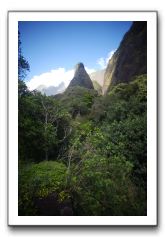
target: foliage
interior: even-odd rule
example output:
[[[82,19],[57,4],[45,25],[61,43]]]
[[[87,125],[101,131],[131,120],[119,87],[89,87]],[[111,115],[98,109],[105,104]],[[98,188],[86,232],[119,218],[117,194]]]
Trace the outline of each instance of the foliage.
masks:
[[[61,99],[62,105],[63,103],[65,107],[72,116],[72,118],[76,118],[76,116],[81,115],[81,116],[86,115],[90,112],[90,109],[92,105],[97,94],[97,92],[93,90],[77,86],[69,88],[64,93]]]
[[[97,98],[96,104],[93,105],[91,112],[92,119],[100,123],[102,118],[107,122],[111,122],[115,120],[118,121],[125,119],[128,117],[133,116],[140,115],[140,116],[144,113],[146,113],[147,89],[147,79],[146,75],[141,75],[128,84],[126,83],[122,83],[115,86],[114,87],[109,94],[105,95],[105,96],[98,99]]]
[[[21,43],[20,36],[20,32],[18,32],[18,76],[19,80],[23,80],[26,77],[27,71],[30,71],[30,67],[28,62],[24,57],[22,54]]]
[[[147,185],[146,177],[147,161],[147,96],[147,79],[146,75],[141,75],[136,78],[128,84],[123,83],[116,86],[113,89],[110,93],[99,101],[97,99],[97,106],[94,105],[91,112],[91,117],[94,121],[101,129],[101,133],[105,135],[104,144],[104,151],[107,156],[116,155],[120,156],[123,155],[127,158],[126,159],[132,162],[134,166],[132,177],[133,181],[140,187],[141,185],[146,191]],[[101,106],[98,106],[100,102]]]
[[[19,168],[19,215],[34,215],[37,213],[37,209],[35,205],[35,200],[38,199],[42,199],[54,192],[55,192],[59,193],[63,191],[65,187],[66,173],[66,167],[63,163],[52,161],[44,161],[38,164],[24,165],[20,167]]]
[[[124,83],[116,85],[107,95],[103,96],[98,95],[96,91],[87,89],[80,87],[69,88],[63,94],[53,97],[47,97],[35,91],[29,92],[25,84],[21,81],[19,84],[19,155],[20,159],[19,174],[19,213],[23,215],[39,215],[39,211],[36,206],[36,198],[46,199],[50,195],[55,192],[58,198],[58,204],[72,201],[69,205],[74,215],[146,215],[147,171],[147,87],[146,75],[141,75],[129,83]],[[48,159],[50,160],[46,162],[39,162]]]
[[[75,190],[76,196],[77,196],[75,204],[78,215],[139,215],[143,214],[139,208],[141,204],[136,197],[136,188],[130,180],[130,176],[133,165],[123,157],[115,157],[115,156],[110,159],[91,153],[89,157],[84,160],[81,166],[78,170],[78,178],[73,177]]]
[[[64,142],[66,143],[70,133],[69,134],[70,129],[69,125],[70,121],[70,116],[66,110],[61,106],[59,102],[52,97],[47,97],[42,95],[38,92],[32,92],[25,95],[19,99],[19,137],[20,141],[19,144],[19,148],[20,152],[19,153],[20,159],[23,159],[27,161],[39,161],[53,157],[58,156],[57,152],[63,144]]]

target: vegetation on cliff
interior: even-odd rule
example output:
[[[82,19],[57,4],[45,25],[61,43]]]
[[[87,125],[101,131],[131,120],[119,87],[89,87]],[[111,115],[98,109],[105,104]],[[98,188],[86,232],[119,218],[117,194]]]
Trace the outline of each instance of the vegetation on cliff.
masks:
[[[19,65],[18,95],[18,125],[19,145],[18,150],[19,158],[18,187],[19,204],[18,214],[25,216],[29,215],[44,216],[62,215],[89,216],[94,216],[98,215],[105,216],[132,216],[147,215],[147,75],[140,72],[137,76],[131,73],[129,79],[124,77],[126,79],[116,81],[110,89],[103,95],[94,89],[91,80],[86,72],[82,63],[78,64],[75,75],[69,86],[65,92],[52,96],[47,96],[35,91],[29,91],[23,79],[29,69],[29,65],[22,55],[20,50]],[[124,38],[121,44],[130,38],[128,33]],[[133,68],[134,64],[130,64],[129,71],[134,72]],[[115,64],[118,65],[118,59],[126,56],[120,55]],[[132,37],[137,34],[132,28]],[[126,75],[122,68],[120,74]],[[132,40],[127,44],[131,47]],[[142,29],[137,27],[136,30]],[[140,62],[135,58],[136,62]]]

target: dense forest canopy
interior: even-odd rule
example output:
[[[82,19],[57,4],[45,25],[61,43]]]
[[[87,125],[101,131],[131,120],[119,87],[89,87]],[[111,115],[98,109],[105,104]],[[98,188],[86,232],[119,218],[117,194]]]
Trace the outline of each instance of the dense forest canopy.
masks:
[[[22,55],[20,40],[19,41],[19,56],[18,60],[19,72],[18,94],[19,110],[19,181],[19,215],[91,215],[115,216],[124,215],[147,215],[147,209],[146,195],[147,189],[147,87],[147,75],[145,74],[134,76],[130,82],[120,83],[116,84],[113,88],[104,95],[91,88],[86,88],[78,85],[70,86],[64,93],[53,96],[46,96],[37,91],[29,91],[23,80],[29,68],[29,64]]]

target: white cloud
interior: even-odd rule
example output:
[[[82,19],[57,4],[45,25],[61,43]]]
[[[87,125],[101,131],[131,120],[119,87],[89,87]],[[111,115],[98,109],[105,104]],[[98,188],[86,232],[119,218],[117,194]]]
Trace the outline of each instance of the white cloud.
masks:
[[[97,60],[97,64],[100,65],[101,68],[105,68],[106,67],[105,63],[105,59],[102,57]]]
[[[85,69],[89,75],[97,70],[94,69],[91,69],[87,67],[85,67]]]
[[[113,50],[109,52],[106,58],[101,57],[97,60],[97,64],[100,65],[101,69],[107,68],[106,67],[109,61],[113,55],[116,50]]]
[[[54,69],[48,72],[42,73],[44,74],[34,76],[28,83],[27,81],[27,85],[30,90],[34,90],[35,89],[39,86],[42,85],[46,87],[53,86],[57,86],[62,82],[64,82],[65,86],[67,87],[70,81],[73,77],[74,73],[74,69],[66,71],[65,68],[57,68],[59,69]]]
[[[53,86],[57,87],[61,82],[64,82],[66,88],[68,86],[74,75],[74,69],[67,70],[64,68],[56,68],[58,69],[54,69],[48,72],[42,73],[44,74],[34,76],[31,80],[27,82],[27,85],[30,90],[33,90],[37,88],[42,85],[42,86],[47,87]],[[96,70],[92,69],[86,67],[85,69],[89,74],[95,71]]]

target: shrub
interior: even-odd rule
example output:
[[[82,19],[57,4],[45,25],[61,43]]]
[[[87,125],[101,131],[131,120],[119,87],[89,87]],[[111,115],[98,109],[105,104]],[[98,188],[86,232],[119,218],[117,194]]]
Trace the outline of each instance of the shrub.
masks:
[[[46,197],[52,193],[55,192],[58,194],[65,189],[66,173],[66,167],[63,163],[52,161],[46,161],[36,164],[27,165],[25,166],[19,167],[19,215],[34,215],[37,213],[37,209],[35,205],[35,200],[39,198],[41,199]]]

